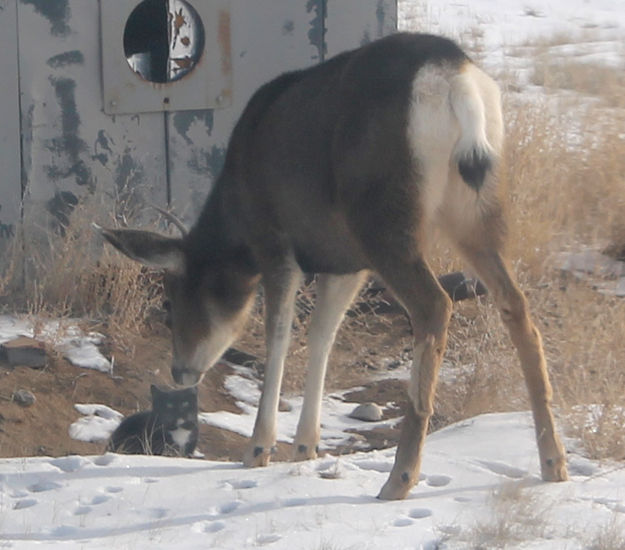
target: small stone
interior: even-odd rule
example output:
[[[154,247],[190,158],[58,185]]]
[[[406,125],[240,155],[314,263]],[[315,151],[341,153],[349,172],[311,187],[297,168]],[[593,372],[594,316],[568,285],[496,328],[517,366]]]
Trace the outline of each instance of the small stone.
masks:
[[[383,414],[383,412],[380,406],[372,402],[359,404],[349,415],[349,417],[359,420],[368,422],[372,422],[381,421]]]
[[[36,399],[33,393],[25,389],[21,389],[14,392],[12,396],[13,401],[19,405],[25,407],[30,407],[35,403]]]
[[[0,358],[5,361],[11,366],[26,366],[34,368],[42,368],[46,366],[46,353],[44,344],[32,338],[21,336],[13,340],[0,344]]]

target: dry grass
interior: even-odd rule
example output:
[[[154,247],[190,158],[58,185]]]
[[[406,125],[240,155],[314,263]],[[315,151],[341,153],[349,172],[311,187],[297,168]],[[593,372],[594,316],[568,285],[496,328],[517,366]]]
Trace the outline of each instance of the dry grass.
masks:
[[[618,516],[615,514],[609,521],[595,529],[587,538],[586,550],[622,550],[625,546],[625,526]]]
[[[36,246],[29,246],[29,237],[20,232],[9,252],[8,268],[0,275],[0,304],[11,310],[42,317],[78,317],[103,325],[110,336],[122,343],[145,329],[145,323],[153,309],[161,305],[161,285],[159,276],[136,263],[124,258],[109,247],[103,248],[101,239],[92,228],[92,221],[98,219],[97,201],[92,196],[76,206],[69,219],[70,223],[59,231],[49,231],[45,233],[45,241]]]
[[[607,67],[599,64],[565,60],[555,61],[549,56],[545,56],[535,66],[530,80],[533,84],[544,87],[551,92],[555,92],[563,90],[572,91],[597,98],[605,105],[609,107],[625,107],[625,98],[622,93],[625,83],[625,73],[622,68]]]
[[[514,548],[524,542],[544,538],[549,525],[548,516],[549,504],[542,499],[538,495],[527,488],[524,481],[503,483],[490,494],[488,510],[490,514],[489,518],[477,520],[472,528],[460,533],[453,538],[462,541],[467,549],[476,550],[484,550],[498,548]]]

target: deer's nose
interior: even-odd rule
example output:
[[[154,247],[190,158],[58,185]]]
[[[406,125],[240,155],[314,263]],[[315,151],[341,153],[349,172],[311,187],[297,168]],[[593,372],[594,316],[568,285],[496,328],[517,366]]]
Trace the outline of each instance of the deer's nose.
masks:
[[[174,381],[177,385],[186,386],[191,386],[196,385],[200,378],[200,375],[192,371],[182,367],[173,366],[171,370],[172,376]]]

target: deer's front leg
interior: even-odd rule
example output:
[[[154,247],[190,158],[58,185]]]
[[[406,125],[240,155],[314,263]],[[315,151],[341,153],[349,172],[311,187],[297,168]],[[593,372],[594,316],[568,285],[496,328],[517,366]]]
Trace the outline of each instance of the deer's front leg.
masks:
[[[309,353],[307,375],[303,405],[294,442],[294,460],[304,460],[316,458],[320,434],[320,416],[324,382],[328,359],[336,334],[345,313],[364,280],[366,271],[347,275],[319,275],[316,287],[316,302],[311,321],[308,340]]]
[[[249,448],[244,457],[244,464],[249,467],[266,466],[270,460],[276,441],[276,425],[280,391],[285,359],[288,349],[296,294],[301,278],[301,272],[293,260],[277,268],[264,273],[263,280],[265,293],[267,357],[263,385],[258,412]]]

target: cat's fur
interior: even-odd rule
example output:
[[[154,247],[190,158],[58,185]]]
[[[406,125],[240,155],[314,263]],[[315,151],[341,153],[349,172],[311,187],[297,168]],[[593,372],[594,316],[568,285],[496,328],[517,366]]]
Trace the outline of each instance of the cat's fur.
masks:
[[[139,454],[181,456],[191,456],[195,449],[198,437],[198,424],[197,387],[179,390],[165,391],[152,384],[151,391],[153,407],[151,411],[144,411],[130,416],[124,419],[111,436],[107,447],[108,451],[127,454]]]

